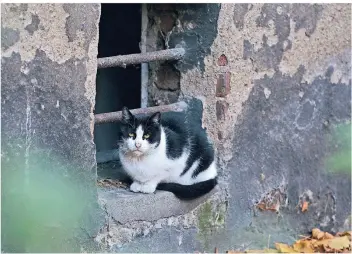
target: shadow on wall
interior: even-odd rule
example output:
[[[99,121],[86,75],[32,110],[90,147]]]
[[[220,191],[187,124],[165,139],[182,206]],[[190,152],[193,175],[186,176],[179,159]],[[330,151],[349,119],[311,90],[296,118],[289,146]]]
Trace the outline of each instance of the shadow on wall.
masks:
[[[99,35],[98,58],[135,53],[140,53],[139,45],[141,37],[141,4],[102,4],[100,24],[99,25]],[[126,69],[122,68],[113,68],[99,69],[97,73],[96,86],[96,99],[95,114],[117,111],[121,110],[124,105],[132,109],[140,107],[141,79],[140,65],[128,66]],[[118,123],[110,123],[95,126],[95,142],[97,151],[110,150],[114,148],[116,143]]]

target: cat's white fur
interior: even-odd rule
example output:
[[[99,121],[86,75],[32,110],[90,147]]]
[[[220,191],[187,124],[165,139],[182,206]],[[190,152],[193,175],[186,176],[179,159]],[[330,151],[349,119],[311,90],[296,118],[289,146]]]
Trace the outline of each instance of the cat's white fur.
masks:
[[[143,130],[141,126],[139,126],[136,131],[136,139],[128,138],[124,144],[126,144],[119,149],[120,160],[126,172],[131,176],[134,181],[129,188],[134,192],[153,193],[156,189],[157,185],[162,182],[166,183],[170,182],[185,185],[190,185],[217,177],[217,172],[215,160],[209,167],[208,169],[201,172],[195,178],[191,178],[193,173],[200,161],[196,160],[184,176],[180,176],[185,167],[190,151],[185,150],[179,158],[175,159],[168,159],[166,153],[166,135],[162,126],[161,129],[161,136],[159,146],[150,145],[148,141],[143,139]],[[135,145],[136,143],[140,145],[138,151]]]

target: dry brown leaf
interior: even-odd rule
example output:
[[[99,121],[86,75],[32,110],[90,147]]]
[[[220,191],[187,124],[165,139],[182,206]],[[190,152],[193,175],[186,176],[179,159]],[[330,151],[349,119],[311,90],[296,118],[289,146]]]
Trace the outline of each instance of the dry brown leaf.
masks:
[[[352,231],[346,231],[344,232],[340,232],[335,235],[338,236],[347,236],[351,242],[352,238],[351,240],[352,232]]]
[[[316,239],[321,240],[321,239],[325,239],[326,234],[323,232],[319,232],[319,233],[316,238]]]
[[[266,210],[266,205],[263,203],[259,203],[258,205],[257,203],[257,208],[259,208],[261,210]]]
[[[117,180],[107,179],[101,179],[97,181],[97,185],[101,187],[109,187],[113,186],[119,188],[127,188],[127,185],[126,184],[121,182]]]
[[[324,232],[317,228],[314,228],[312,231],[312,236],[315,240],[316,239],[320,240],[324,238],[325,234]]]
[[[351,239],[352,231],[340,232],[334,236],[327,232],[322,231],[317,228],[313,228],[311,236],[301,236],[300,235],[301,239],[296,241],[292,246],[282,243],[275,243],[276,249],[252,250],[246,250],[245,253],[275,253],[279,252],[284,253],[298,253],[296,252],[305,253],[351,253]],[[227,253],[231,254],[244,253],[238,251],[228,251]],[[269,210],[263,203],[264,210]]]
[[[321,235],[322,232],[324,236],[324,232],[323,232],[319,229],[318,228],[314,228],[313,230],[312,228],[312,237],[316,239],[318,239],[318,236]]]
[[[273,204],[273,205],[269,207],[264,203],[262,202],[258,204],[257,203],[256,207],[263,211],[273,211],[277,212],[279,209],[280,205],[278,204]]]
[[[351,243],[347,236],[342,236],[344,237],[336,237],[332,239],[326,239],[318,241],[313,245],[318,246],[323,246],[326,251],[333,250],[341,250],[346,248],[350,248],[351,244]]]
[[[342,237],[336,237],[333,239],[328,239],[330,240],[328,244],[329,247],[335,250],[341,250],[345,248],[349,248],[351,244],[351,243],[346,235]]]
[[[293,248],[296,252],[307,253],[313,253],[314,251],[314,249],[312,245],[313,240],[299,240],[294,243]]]
[[[280,243],[275,243],[275,246],[278,251],[282,253],[295,253],[296,251],[290,246],[286,244]]]
[[[324,233],[324,238],[322,239],[332,239],[335,237],[333,235],[327,232]]]
[[[304,201],[301,208],[301,211],[304,212],[308,210],[308,205],[310,204],[306,201]]]

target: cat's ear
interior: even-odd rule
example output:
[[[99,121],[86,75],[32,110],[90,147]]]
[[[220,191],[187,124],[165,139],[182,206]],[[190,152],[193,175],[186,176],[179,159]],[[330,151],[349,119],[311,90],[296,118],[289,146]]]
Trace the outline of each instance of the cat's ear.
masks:
[[[151,116],[149,119],[152,123],[156,124],[160,124],[161,117],[161,113],[159,112],[157,112],[152,115]]]
[[[123,107],[122,112],[122,121],[126,123],[130,123],[134,117],[127,107]]]

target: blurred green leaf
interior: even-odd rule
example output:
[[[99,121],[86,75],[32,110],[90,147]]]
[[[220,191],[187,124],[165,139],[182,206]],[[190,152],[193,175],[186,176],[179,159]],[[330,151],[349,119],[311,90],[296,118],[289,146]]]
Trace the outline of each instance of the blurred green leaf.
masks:
[[[2,251],[7,252],[80,252],[79,235],[82,218],[87,211],[89,200],[88,194],[85,193],[78,180],[66,174],[69,170],[63,166],[58,167],[54,165],[65,165],[59,160],[52,157],[47,158],[39,154],[25,159],[21,154],[11,153],[7,152],[6,160],[2,160],[2,223],[1,227],[2,231]]]
[[[337,146],[337,150],[331,156],[327,158],[327,165],[329,173],[342,173],[351,174],[351,123],[346,124],[341,124],[336,127],[333,132],[331,142]]]

